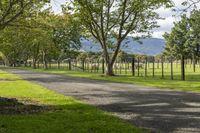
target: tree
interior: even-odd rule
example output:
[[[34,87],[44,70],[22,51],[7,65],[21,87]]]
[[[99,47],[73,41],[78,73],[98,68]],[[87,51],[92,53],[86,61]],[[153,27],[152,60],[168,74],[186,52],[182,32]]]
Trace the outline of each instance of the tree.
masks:
[[[187,19],[186,15],[183,15],[181,21],[178,22],[174,24],[174,28],[173,26],[171,33],[169,34],[166,33],[164,36],[166,41],[166,51],[164,51],[168,54],[166,55],[170,55],[171,59],[172,57],[176,57],[180,59],[181,59],[181,79],[184,80],[185,80],[185,64],[184,60],[186,59],[189,54],[188,45],[187,47],[187,43],[188,37],[187,39],[187,34],[190,29],[188,21],[188,17]]]
[[[59,53],[56,60],[57,60],[58,64],[63,58],[72,58],[68,55],[70,54],[73,55],[72,53],[80,49],[81,45],[80,43],[81,33],[81,28],[79,24],[74,18],[74,16],[64,12],[62,16],[56,15],[54,15],[52,19],[51,19],[53,36],[52,37],[54,45],[56,46],[59,51]]]
[[[171,74],[170,77],[171,75],[171,80],[175,79],[173,77],[173,64],[174,58],[178,58],[177,57],[175,46],[173,40],[173,34],[170,34],[166,33],[162,36],[165,38],[166,42],[165,50],[163,54],[163,55],[167,57],[167,60],[169,60],[171,65],[171,69],[170,72],[171,70]]]
[[[107,70],[107,75],[112,76],[114,75],[113,70],[113,66],[116,59],[121,46],[123,39],[124,41],[129,34],[135,34],[140,33],[145,34],[149,34],[149,30],[157,26],[156,21],[159,17],[157,13],[154,10],[164,5],[167,6],[171,5],[170,0],[149,0],[147,1],[135,0],[81,0],[73,0],[73,8],[79,19],[82,23],[87,31],[99,42],[103,50],[104,56],[106,62]]]
[[[33,16],[26,18],[20,20],[20,26],[19,23],[14,23],[16,24],[12,26],[6,27],[2,31],[0,36],[1,46],[1,50],[4,55],[8,56],[11,64],[15,64],[11,66],[15,66],[16,62],[23,61],[26,65],[28,60],[32,60],[33,64],[33,68],[36,68],[36,64],[42,61],[43,63],[44,69],[48,69],[48,64],[52,59],[56,59],[56,60],[62,56],[62,59],[68,57],[72,52],[80,47],[80,28],[74,21],[73,17],[69,14],[57,15],[53,14],[50,9],[40,10],[36,9],[32,12]]]
[[[191,55],[191,56],[193,60],[193,69],[195,73],[196,69],[196,66],[197,60],[200,56],[200,33],[199,35],[200,31],[200,23],[199,25],[200,17],[200,11],[194,10],[191,14],[189,21],[190,27],[190,32],[189,30],[187,37],[188,35],[188,39],[187,42],[188,48],[191,52],[190,51]]]
[[[43,4],[49,1],[47,0],[1,0],[0,3],[0,30],[4,29],[5,27],[9,25],[13,22],[20,19],[18,18],[23,16],[22,15],[26,16],[30,16],[31,12],[33,8],[37,8],[37,6],[41,7],[45,5]]]

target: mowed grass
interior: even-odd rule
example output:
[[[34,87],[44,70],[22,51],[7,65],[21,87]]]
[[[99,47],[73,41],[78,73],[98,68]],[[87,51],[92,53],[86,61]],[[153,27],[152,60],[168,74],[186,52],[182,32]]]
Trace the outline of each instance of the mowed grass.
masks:
[[[16,76],[12,74],[0,70],[0,97],[7,98],[16,98],[19,103],[25,107],[31,105],[43,107],[50,107],[54,110],[50,110],[38,113],[29,113],[25,112],[25,114],[1,114],[2,108],[1,109],[2,103],[0,100],[0,133],[138,133],[145,132],[140,129],[135,127],[127,122],[115,117],[108,113],[104,112],[100,110],[95,107],[88,105],[76,100],[71,97],[67,97],[56,93],[38,85],[31,83]]]
[[[125,70],[122,70],[122,74],[119,74],[119,71],[115,71],[117,72],[117,76],[113,77],[109,77],[103,76],[102,75],[100,70],[99,73],[92,72],[94,73],[89,72],[73,71],[69,71],[65,68],[66,69],[55,69],[57,68],[45,70],[41,68],[39,69],[26,68],[24,69],[29,70],[37,72],[44,72],[58,74],[62,74],[67,76],[71,76],[99,80],[105,80],[114,82],[127,83],[133,84],[146,86],[155,87],[163,89],[171,89],[181,91],[185,91],[200,92],[200,67],[198,64],[195,72],[194,73],[191,65],[187,65],[185,69],[186,71],[186,81],[181,81],[181,75],[180,64],[176,65],[175,63],[173,67],[173,71],[174,80],[170,80],[170,64],[165,64],[164,69],[164,79],[161,78],[161,63],[158,68],[156,63],[155,66],[155,77],[151,76],[153,75],[152,64],[150,64],[148,68],[147,75],[147,77],[144,77],[144,69],[140,69],[139,77],[137,76],[138,74],[137,70],[135,70],[135,77],[131,76],[132,73],[130,69],[128,71],[127,69],[127,74],[125,74]]]

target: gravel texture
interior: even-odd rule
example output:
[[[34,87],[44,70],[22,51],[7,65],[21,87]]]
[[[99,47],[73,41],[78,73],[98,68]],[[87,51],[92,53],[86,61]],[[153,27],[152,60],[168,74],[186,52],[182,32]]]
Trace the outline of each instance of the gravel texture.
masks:
[[[115,83],[104,81],[91,80],[87,79],[72,77],[68,77],[60,75],[53,74],[37,73],[24,70],[14,69],[4,69],[7,71],[15,74],[22,77],[27,80],[31,81],[46,87],[51,90],[61,93],[67,96],[71,96],[81,100],[92,105],[94,105],[106,111],[111,112],[115,115],[123,119],[127,120],[137,126],[149,129],[153,132],[170,133],[200,133],[200,94],[196,93],[183,92],[168,90],[164,90],[148,87],[119,83]]]

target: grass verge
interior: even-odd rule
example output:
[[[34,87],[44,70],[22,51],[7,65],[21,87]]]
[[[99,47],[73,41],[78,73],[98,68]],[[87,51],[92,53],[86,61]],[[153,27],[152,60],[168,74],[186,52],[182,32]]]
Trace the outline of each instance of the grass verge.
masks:
[[[109,77],[103,76],[99,74],[95,73],[82,72],[78,71],[71,71],[55,69],[50,69],[46,70],[42,69],[23,68],[22,69],[30,70],[36,72],[42,72],[56,74],[61,74],[67,76],[79,77],[84,78],[99,80],[103,80],[121,83],[127,83],[131,84],[147,86],[151,87],[155,87],[163,89],[169,89],[181,91],[187,91],[196,92],[200,92],[200,83],[198,78],[195,79],[197,80],[191,79],[193,80],[188,79],[188,81],[175,80],[171,80],[167,78],[166,79],[162,79],[159,77],[151,78],[153,77],[148,77],[144,78],[140,77],[133,77],[129,75],[125,76],[120,75],[122,76]],[[193,78],[197,75],[189,75],[189,77],[193,77]],[[170,75],[166,75],[166,77],[168,76]]]
[[[88,105],[76,100],[71,97],[67,97],[56,93],[38,85],[31,83],[5,71],[0,71],[0,133],[140,133],[144,131],[124,121],[98,109],[95,107]],[[8,110],[5,112],[6,108]]]

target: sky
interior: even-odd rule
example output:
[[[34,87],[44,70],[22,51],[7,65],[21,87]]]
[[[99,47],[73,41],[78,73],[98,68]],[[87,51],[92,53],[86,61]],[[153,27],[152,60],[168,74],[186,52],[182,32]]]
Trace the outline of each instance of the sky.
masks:
[[[166,18],[163,20],[158,20],[158,24],[160,27],[153,30],[153,32],[152,37],[157,38],[163,38],[163,34],[166,32],[170,32],[172,27],[173,27],[173,23],[179,21],[179,18],[178,17],[174,17],[172,16],[176,14],[171,10],[173,9],[166,9],[162,7],[163,8],[161,8],[155,11],[158,13],[159,13],[162,18]],[[60,5],[65,3],[66,0],[52,0],[51,3],[52,6],[54,11],[57,13],[61,12],[61,10]],[[184,0],[173,0],[176,6],[176,7],[180,9],[182,7],[181,4]]]

